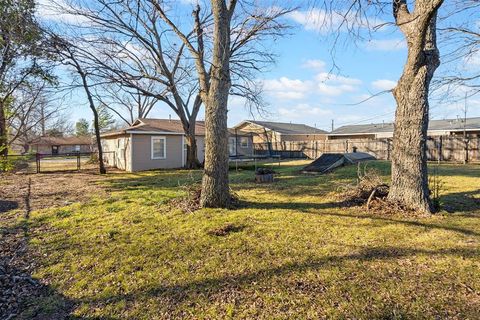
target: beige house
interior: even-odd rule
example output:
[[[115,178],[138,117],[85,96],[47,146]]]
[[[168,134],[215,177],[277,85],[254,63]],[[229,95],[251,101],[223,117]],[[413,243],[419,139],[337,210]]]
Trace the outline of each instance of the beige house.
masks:
[[[233,128],[238,131],[252,134],[254,144],[255,143],[269,143],[274,144],[283,142],[300,141],[312,141],[325,140],[327,132],[323,130],[303,124],[275,122],[250,120],[245,120]]]
[[[45,136],[39,138],[35,140],[29,144],[29,151],[34,153],[47,154],[57,154],[80,153],[88,153],[93,151],[95,146],[93,138],[89,136],[79,137],[74,136],[68,137],[49,137]]]
[[[182,168],[186,162],[186,142],[183,128],[180,120],[160,119],[148,119],[144,118],[138,120],[130,127],[120,130],[102,134],[101,138],[103,150],[106,152],[105,158],[106,164],[131,172],[155,169]],[[205,127],[204,122],[197,121],[196,125],[197,153],[199,161],[203,163],[204,157],[204,143]]]
[[[138,120],[130,127],[120,130],[106,133],[101,136],[103,150],[105,154],[104,158],[107,164],[129,172],[157,169],[163,169],[180,168],[185,166],[187,154],[185,134],[180,120],[160,119],[148,119],[144,118]],[[252,154],[253,144],[250,136],[243,133],[235,134],[234,130],[229,130],[229,150],[230,156],[244,156]],[[197,155],[200,162],[204,162],[204,149],[205,125],[203,121],[196,121]]]

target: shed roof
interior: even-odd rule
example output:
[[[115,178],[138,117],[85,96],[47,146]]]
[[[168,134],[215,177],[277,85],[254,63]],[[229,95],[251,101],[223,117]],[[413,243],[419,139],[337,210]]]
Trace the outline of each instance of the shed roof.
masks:
[[[464,126],[464,119],[455,119],[433,120],[429,120],[429,131],[461,131],[465,129],[468,130],[480,130],[480,117],[473,118],[467,118]],[[338,135],[361,134],[372,134],[388,132],[393,132],[394,128],[393,123],[375,123],[377,124],[355,125],[349,125],[340,127],[331,132],[330,135]]]
[[[247,120],[234,127],[239,127],[245,123],[249,123],[254,124],[279,133],[282,134],[296,135],[315,134],[327,134],[327,132],[323,130],[303,124],[287,123],[279,122],[261,121],[251,120]]]

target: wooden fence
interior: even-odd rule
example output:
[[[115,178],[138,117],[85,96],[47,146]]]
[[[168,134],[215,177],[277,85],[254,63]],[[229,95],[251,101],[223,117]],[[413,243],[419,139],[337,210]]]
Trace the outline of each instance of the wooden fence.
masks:
[[[390,160],[393,146],[392,139],[335,139],[337,140],[313,141],[292,141],[272,143],[258,143],[254,144],[254,151],[256,155],[270,155],[280,156],[283,158],[307,158],[314,159],[325,153],[364,152],[374,155],[377,159]],[[465,147],[465,143],[463,137],[451,136],[439,136],[437,137],[430,137],[427,141],[427,156],[429,161],[453,161],[460,162],[464,160],[466,152]],[[468,141],[468,161],[480,161],[480,137],[470,137]]]

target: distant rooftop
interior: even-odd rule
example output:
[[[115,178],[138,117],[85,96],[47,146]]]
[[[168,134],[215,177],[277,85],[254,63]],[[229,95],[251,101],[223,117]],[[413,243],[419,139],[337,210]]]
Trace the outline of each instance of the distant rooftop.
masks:
[[[429,120],[429,131],[461,131],[465,129],[468,130],[480,130],[480,117],[473,118],[467,118],[465,127],[464,125],[464,119],[455,119],[433,120]],[[349,125],[340,127],[336,129],[329,134],[333,135],[365,134],[373,134],[378,133],[393,132],[394,127],[392,123],[375,123],[377,124],[355,125]]]
[[[44,137],[40,137],[32,142],[32,145],[90,145],[94,142],[93,141],[91,136],[78,136],[60,137],[42,136]]]
[[[241,123],[247,122],[258,125],[281,134],[288,134],[292,135],[301,134],[327,134],[327,132],[323,130],[303,124],[287,123],[277,122],[261,121],[251,120],[247,120]],[[237,127],[241,125],[240,123]]]

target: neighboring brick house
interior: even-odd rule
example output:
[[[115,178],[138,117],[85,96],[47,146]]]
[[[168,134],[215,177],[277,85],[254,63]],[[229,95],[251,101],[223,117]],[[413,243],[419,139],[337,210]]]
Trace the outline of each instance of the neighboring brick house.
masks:
[[[351,125],[343,126],[336,129],[328,134],[328,140],[347,139],[370,139],[393,138],[394,127],[393,123],[375,123],[377,124]],[[480,137],[480,117],[468,118],[465,120],[460,118],[456,119],[432,120],[429,121],[428,132],[428,137],[445,136],[461,136],[465,133],[471,137]]]
[[[303,124],[275,122],[250,120],[245,120],[233,128],[239,132],[243,132],[252,134],[254,144],[255,143],[271,143],[273,144],[283,142],[306,141],[322,141],[326,139],[327,132],[323,130]]]
[[[469,161],[480,161],[480,117],[463,119],[459,118],[455,119],[431,120],[429,122],[426,145],[427,159],[433,161],[464,161],[466,158]],[[394,123],[378,123],[376,124],[354,125],[342,126],[329,133],[325,150],[328,152],[350,152],[354,151],[367,152],[375,156],[379,159],[390,159],[391,152],[393,148],[393,141]],[[466,141],[464,138],[464,133],[466,136]]]
[[[88,153],[93,151],[95,145],[91,136],[83,136],[79,137],[75,136],[67,137],[51,137],[45,136],[37,139],[30,143],[29,151],[33,153],[48,154],[57,154],[80,153]]]

